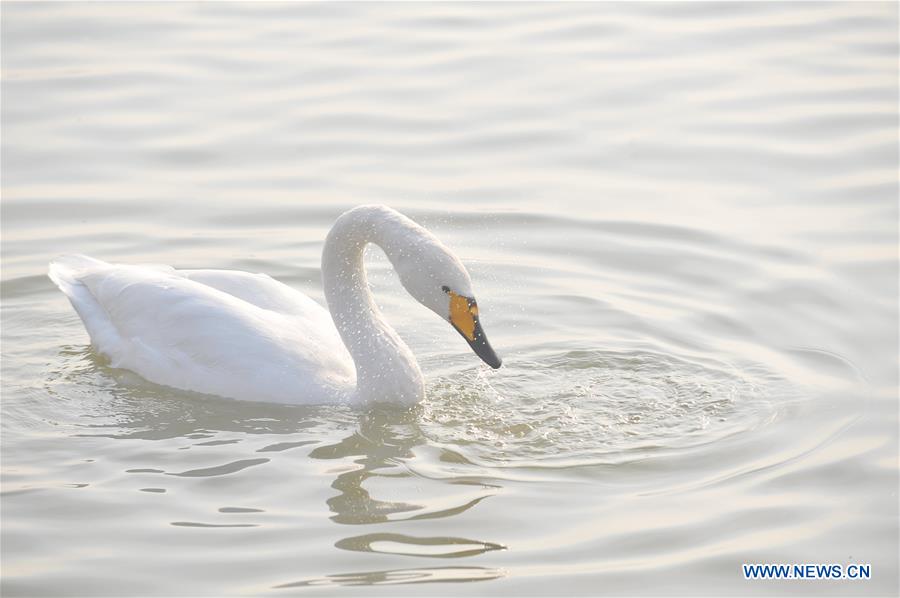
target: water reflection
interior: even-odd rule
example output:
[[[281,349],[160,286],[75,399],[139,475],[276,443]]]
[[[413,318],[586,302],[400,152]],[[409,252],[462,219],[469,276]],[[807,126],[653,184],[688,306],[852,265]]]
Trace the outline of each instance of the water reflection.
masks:
[[[423,437],[415,429],[416,410],[377,408],[361,415],[357,432],[335,444],[317,447],[310,452],[310,457],[317,459],[344,459],[357,457],[354,461],[359,467],[339,474],[331,486],[341,493],[327,501],[335,522],[347,524],[367,524],[388,521],[392,514],[420,510],[423,506],[404,502],[376,500],[363,486],[364,482],[374,476],[409,478],[412,474],[401,466],[403,460],[413,457],[412,448],[423,441]]]
[[[314,587],[334,585],[347,586],[388,585],[419,584],[441,582],[461,582],[486,581],[501,578],[506,574],[500,569],[481,567],[437,567],[431,568],[397,569],[391,570],[351,573],[331,575],[274,586],[275,589]]]
[[[310,457],[324,460],[353,458],[358,467],[339,473],[331,486],[341,493],[328,500],[328,506],[333,513],[332,520],[342,524],[372,524],[393,521],[440,518],[457,515],[473,507],[493,494],[493,486],[479,484],[465,484],[469,486],[482,488],[482,492],[460,504],[438,509],[428,510],[428,505],[399,501],[386,501],[373,498],[364,485],[366,481],[375,478],[409,479],[416,476],[404,465],[415,457],[414,448],[427,442],[419,426],[421,408],[405,409],[385,407],[376,407],[360,415],[358,431],[337,443],[317,447],[310,452]],[[407,516],[393,515],[417,512]]]
[[[89,350],[69,351],[66,371],[51,379],[52,388],[70,393],[77,384],[93,389],[93,400],[79,402],[83,429],[74,436],[152,441],[162,461],[170,461],[172,451],[195,447],[221,462],[191,467],[180,466],[161,468],[126,468],[127,474],[159,474],[184,480],[251,475],[262,468],[277,467],[281,453],[306,447],[309,459],[335,462],[331,486],[337,493],[326,500],[334,524],[361,526],[456,517],[497,493],[499,487],[458,474],[465,461],[451,460],[455,475],[427,477],[414,473],[409,464],[417,459],[416,449],[429,450],[429,443],[421,428],[422,407],[410,409],[381,406],[358,412],[341,406],[303,407],[250,403],[188,393],[147,383],[126,372],[110,368]],[[405,528],[403,532],[381,530],[347,536],[333,542],[338,550],[397,556],[454,559],[473,557],[506,548],[503,544],[478,538],[408,533],[419,528]],[[499,570],[476,567],[425,568],[341,574],[279,586],[388,584],[486,580],[502,576]],[[265,518],[249,522],[178,520],[168,522],[171,526],[196,529],[265,527]],[[218,508],[219,513],[266,513],[271,505],[259,505],[265,508]],[[285,441],[274,438],[261,446],[250,435],[289,435]],[[415,500],[376,498],[379,490],[402,496],[416,496]],[[166,488],[151,486],[139,488],[142,493],[166,494]],[[421,492],[422,487],[435,489],[431,496]],[[243,497],[236,494],[228,499],[237,501]]]
[[[372,533],[340,540],[335,546],[346,550],[423,557],[458,558],[478,555],[489,551],[504,550],[505,546],[499,544],[455,537],[415,537],[403,534],[391,533]]]
[[[259,459],[247,459],[208,468],[203,468],[190,470],[178,473],[170,473],[169,475],[184,477],[211,477],[232,474],[247,468],[267,463],[271,460],[260,457]]]

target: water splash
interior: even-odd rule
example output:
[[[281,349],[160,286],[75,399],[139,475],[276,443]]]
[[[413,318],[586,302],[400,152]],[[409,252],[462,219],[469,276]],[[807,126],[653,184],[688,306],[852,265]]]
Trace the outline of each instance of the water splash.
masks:
[[[421,427],[426,438],[445,446],[454,445],[467,459],[484,464],[533,465],[548,463],[580,465],[623,462],[663,451],[705,444],[764,425],[777,416],[777,399],[790,393],[785,382],[776,388],[776,378],[748,369],[742,371],[728,364],[686,359],[658,353],[579,350],[509,361],[504,376],[486,376],[482,369],[466,371],[433,383],[423,407]]]

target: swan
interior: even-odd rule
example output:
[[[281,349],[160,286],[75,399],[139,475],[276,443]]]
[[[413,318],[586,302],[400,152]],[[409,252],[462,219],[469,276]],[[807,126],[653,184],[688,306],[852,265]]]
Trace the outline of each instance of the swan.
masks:
[[[109,359],[111,366],[131,370],[150,382],[180,389],[244,400],[299,404],[392,402],[412,406],[424,397],[423,375],[410,349],[384,319],[369,290],[363,259],[365,245],[372,242],[382,248],[411,296],[449,322],[486,364],[498,369],[502,362],[489,344],[482,327],[469,275],[459,259],[430,232],[395,210],[381,205],[364,205],[341,214],[327,235],[322,252],[322,276],[328,311],[306,295],[264,274],[224,270],[178,270],[169,266],[111,264],[83,255],[65,255],[50,262],[48,275],[69,300],[85,326],[95,350]]]

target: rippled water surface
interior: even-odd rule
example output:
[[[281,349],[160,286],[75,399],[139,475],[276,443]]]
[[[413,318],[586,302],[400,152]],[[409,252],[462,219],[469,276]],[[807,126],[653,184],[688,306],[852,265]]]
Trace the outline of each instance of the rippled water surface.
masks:
[[[4,3],[2,19],[2,590],[4,595],[285,595],[898,594],[898,16],[896,3],[606,4],[50,4]],[[370,281],[385,314],[416,353],[427,379],[427,399],[415,410],[276,406],[184,393],[145,382],[93,353],[78,317],[44,274],[50,258],[77,251],[108,260],[263,271],[321,301],[319,257],[329,224],[346,208],[371,202],[388,203],[427,226],[458,253],[473,275],[484,325],[505,366],[496,372],[481,364],[453,330],[407,296],[380,250],[369,250]],[[744,581],[744,562],[872,564],[869,581]]]

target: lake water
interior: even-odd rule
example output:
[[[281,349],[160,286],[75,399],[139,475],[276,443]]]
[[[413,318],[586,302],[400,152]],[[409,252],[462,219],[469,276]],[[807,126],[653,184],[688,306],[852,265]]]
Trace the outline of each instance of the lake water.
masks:
[[[723,594],[896,595],[898,591],[898,11],[897,3],[603,4],[4,4],[2,27],[2,595],[522,595]],[[325,234],[342,210],[372,201],[389,204],[425,225],[460,255],[472,274],[485,328],[505,367],[494,372],[481,363],[452,329],[406,295],[380,250],[369,250],[371,282],[383,311],[417,355],[427,379],[427,399],[414,411],[278,406],[193,395],[147,383],[95,356],[76,313],[45,275],[48,260],[75,251],[107,260],[263,271],[322,302],[319,259]],[[741,563],[870,563],[867,581],[746,581]]]

